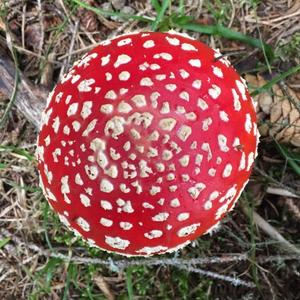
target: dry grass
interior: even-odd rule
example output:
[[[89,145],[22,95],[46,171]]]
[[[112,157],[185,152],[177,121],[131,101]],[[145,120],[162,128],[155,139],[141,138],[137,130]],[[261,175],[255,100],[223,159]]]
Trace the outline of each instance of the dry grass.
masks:
[[[0,299],[195,299],[299,299],[300,271],[299,247],[300,241],[299,229],[300,187],[299,175],[287,163],[287,158],[281,155],[274,142],[267,138],[262,139],[256,166],[247,189],[238,206],[223,222],[218,234],[201,238],[179,253],[146,260],[136,260],[124,259],[89,248],[60,225],[57,218],[49,209],[38,186],[38,176],[33,156],[37,131],[20,113],[13,108],[0,132]],[[149,29],[149,24],[137,21],[125,21],[119,18],[100,16],[81,8],[74,8],[71,0],[39,1],[8,0],[8,10],[2,10],[3,20],[0,24],[0,47],[7,51],[7,35],[18,54],[19,69],[34,83],[49,89],[76,59],[103,39],[128,31]],[[267,77],[287,70],[299,62],[299,56],[286,56],[294,45],[294,36],[300,31],[299,24],[300,6],[298,1],[211,1],[185,0],[185,15],[193,16],[199,24],[213,24],[217,22],[248,35],[270,42],[278,55],[273,63],[267,61],[261,51],[216,36],[208,36],[192,33],[198,38],[228,54],[236,67],[242,72],[263,74]],[[130,14],[155,18],[155,12],[149,1],[125,1],[127,7],[131,8]],[[299,75],[295,74],[285,82],[297,90],[299,86]],[[9,94],[0,98],[0,117],[7,107]],[[88,4],[104,8],[103,1],[87,0]],[[289,148],[300,160],[299,149]],[[179,1],[173,1],[173,10],[177,9]],[[273,235],[268,232],[268,225],[272,225]],[[257,222],[257,213],[263,221]]]

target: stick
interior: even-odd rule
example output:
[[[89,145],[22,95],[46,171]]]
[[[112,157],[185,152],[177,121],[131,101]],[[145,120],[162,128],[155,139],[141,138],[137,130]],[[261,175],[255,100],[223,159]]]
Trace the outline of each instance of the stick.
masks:
[[[300,255],[300,249],[298,248],[287,240],[271,225],[265,220],[257,213],[253,210],[253,221],[256,225],[273,239],[277,241],[281,247],[281,248],[287,252],[292,253],[298,255]],[[251,212],[247,209],[245,205],[242,205],[242,210],[248,217]]]
[[[23,74],[20,73],[20,81],[18,87],[15,104],[18,110],[23,113],[27,120],[31,122],[36,128],[39,128],[39,125],[41,114],[45,106],[48,92],[40,87],[35,86],[26,79]],[[10,97],[11,92],[14,88],[15,69],[10,59],[0,50],[0,93],[4,94],[5,96]]]

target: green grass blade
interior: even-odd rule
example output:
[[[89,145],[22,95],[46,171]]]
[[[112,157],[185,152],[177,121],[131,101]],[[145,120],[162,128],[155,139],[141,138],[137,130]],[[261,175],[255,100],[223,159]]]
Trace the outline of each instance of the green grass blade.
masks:
[[[258,271],[256,261],[256,251],[257,247],[256,240],[255,226],[254,221],[254,203],[249,198],[247,192],[244,191],[242,196],[244,201],[243,203],[246,207],[243,209],[247,211],[247,215],[249,219],[249,228],[251,248],[249,250],[251,267],[251,271],[253,279],[258,289],[259,288]]]
[[[0,152],[8,152],[17,154],[23,157],[29,161],[32,161],[36,158],[31,153],[26,150],[13,145],[7,146],[9,145],[0,145]]]
[[[70,285],[70,266],[69,266],[67,271],[66,280],[65,286],[63,294],[63,299],[61,300],[68,300]]]
[[[185,12],[185,5],[184,0],[179,0],[179,4],[178,8],[179,14],[180,16],[184,16]]]
[[[298,176],[300,176],[300,168],[299,164],[298,164],[293,156],[293,154],[289,152],[287,148],[283,145],[282,145],[277,142],[276,141],[276,146],[279,152],[286,160],[289,165]]]
[[[260,49],[262,49],[266,64],[268,70],[271,75],[272,72],[271,63],[269,59],[268,55],[266,51],[266,49],[262,40],[261,32],[260,31],[259,27],[257,27],[257,28],[259,35],[259,39],[261,43],[262,48]]]
[[[39,187],[34,187],[27,185],[25,185],[25,184],[21,186],[21,185],[13,181],[7,180],[4,181],[4,182],[12,187],[17,189],[26,191],[27,192],[31,192],[33,193],[38,192],[42,192],[42,189]]]
[[[205,34],[212,35],[216,35],[230,40],[234,40],[239,41],[259,49],[263,50],[269,61],[272,61],[274,57],[274,54],[271,46],[264,43],[259,39],[253,38],[243,34],[239,32],[234,31],[221,25],[203,25],[191,22],[184,24],[177,22],[176,17],[173,21],[174,25],[182,29],[188,30]]]
[[[46,203],[43,214],[43,226],[45,239],[47,244],[49,248],[52,252],[55,252],[54,248],[53,248],[49,238],[48,231],[48,221],[49,209],[49,205],[46,201]]]
[[[19,65],[16,51],[15,47],[14,47],[6,17],[8,12],[6,6],[4,5],[0,12],[0,22],[2,22],[5,26],[6,36],[6,40],[8,48],[11,53],[15,67],[15,72],[14,85],[12,93],[8,104],[0,120],[0,128],[1,128],[7,119],[10,112],[16,100],[16,99],[20,77],[19,70]]]
[[[270,89],[275,84],[281,81],[287,77],[300,71],[300,65],[298,65],[296,66],[291,68],[287,71],[275,77],[264,85],[254,90],[251,94],[251,96],[255,96],[265,91]]]
[[[170,0],[163,0],[160,10],[157,15],[157,16],[155,20],[152,24],[151,29],[152,31],[156,31],[157,30],[160,23],[163,19],[167,9],[168,8],[170,4]]]
[[[9,243],[11,239],[9,238],[5,238],[1,240],[0,241],[0,249],[4,247],[5,245]]]
[[[157,14],[158,13],[159,13],[161,9],[160,2],[159,4],[158,0],[151,0],[151,3]]]
[[[10,112],[15,102],[17,94],[18,87],[19,81],[19,71],[17,66],[15,62],[15,77],[14,86],[11,97],[10,98],[8,105],[7,105],[2,117],[0,121],[0,128],[1,128],[6,120],[7,120],[9,112]]]
[[[77,4],[79,6],[94,12],[95,13],[104,16],[115,16],[119,17],[123,19],[132,19],[140,21],[148,22],[152,22],[153,21],[151,18],[147,17],[140,16],[127,14],[118,12],[104,10],[99,8],[94,7],[86,3],[79,0],[72,0],[72,2]]]
[[[132,270],[129,266],[129,268],[127,268],[126,273],[126,283],[128,295],[128,299],[131,300],[133,300],[134,299],[133,294],[132,277]]]

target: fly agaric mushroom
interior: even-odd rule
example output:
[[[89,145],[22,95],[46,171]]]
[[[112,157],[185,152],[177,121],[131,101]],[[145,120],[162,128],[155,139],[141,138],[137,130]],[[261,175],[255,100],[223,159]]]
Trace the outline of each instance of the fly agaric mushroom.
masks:
[[[104,42],[84,56],[62,79],[49,96],[47,106],[43,114],[37,149],[39,171],[45,196],[62,221],[91,244],[106,250],[125,255],[146,256],[170,252],[183,247],[199,236],[211,231],[227,212],[232,209],[248,180],[254,159],[257,153],[258,134],[253,104],[244,82],[225,58],[221,58],[219,52],[192,38],[175,32],[153,33],[130,33]]]

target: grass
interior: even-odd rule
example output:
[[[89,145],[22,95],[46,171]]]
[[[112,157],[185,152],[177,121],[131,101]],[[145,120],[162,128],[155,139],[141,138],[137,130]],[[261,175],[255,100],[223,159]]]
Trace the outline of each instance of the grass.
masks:
[[[17,64],[15,61],[16,71],[15,76],[14,89],[11,96],[10,100],[7,106],[7,108],[4,112],[0,120],[0,128],[2,128],[4,124],[7,119],[10,112],[13,106],[16,99],[17,92],[19,79],[19,74],[17,70],[18,70]]]
[[[230,18],[230,13],[231,7],[230,2],[217,0],[212,2],[207,2],[206,5],[210,14],[214,19],[217,24],[222,25],[223,25],[228,22]]]
[[[134,296],[133,292],[132,275],[134,268],[130,267],[128,267],[125,273],[126,275],[126,283],[128,294],[128,298],[129,300],[133,300],[134,299],[133,296]]]
[[[48,228],[48,224],[49,208],[49,204],[47,203],[45,203],[43,213],[43,226],[45,238],[45,240],[50,250],[53,252],[55,251],[51,243],[48,232],[49,232]],[[60,223],[56,222],[54,224],[56,223],[57,225]],[[57,221],[57,218],[56,219]]]
[[[276,147],[278,150],[278,151],[286,161],[287,163],[295,173],[296,175],[300,177],[300,158],[299,154],[296,153],[296,154],[291,153],[286,146],[282,145],[275,141]]]
[[[166,15],[166,10],[171,4],[171,0],[163,0],[161,5],[157,0],[152,0],[152,4],[155,10],[157,15],[154,21],[150,18],[140,17],[138,16],[121,14],[116,12],[108,12],[94,7],[79,0],[74,0],[72,1],[82,7],[104,16],[117,16],[126,19],[131,19],[138,20],[143,22],[150,23],[152,31],[160,30],[161,31],[166,31],[174,28],[183,29],[204,34],[222,37],[226,39],[235,40],[241,42],[262,50],[268,59],[268,60],[273,61],[274,55],[272,48],[260,39],[256,39],[225,27],[219,24],[213,25],[203,25],[197,24],[191,16],[182,15],[182,5],[180,8],[179,14],[176,12],[171,13],[170,16]]]
[[[16,100],[17,93],[19,81],[19,65],[16,50],[12,42],[12,38],[11,33],[9,30],[9,27],[6,21],[5,17],[7,14],[7,10],[5,6],[3,4],[3,7],[0,7],[0,21],[2,21],[5,26],[7,33],[6,38],[8,47],[10,52],[12,56],[15,67],[15,71],[14,88],[12,92],[8,103],[5,110],[4,110],[3,114],[0,119],[0,129],[2,128],[9,115],[10,112]]]
[[[27,160],[31,162],[33,162],[35,158],[34,159],[34,155],[25,149],[19,147],[14,145],[0,145],[0,153],[3,152],[5,152],[13,155],[17,155],[17,156]]]
[[[139,21],[149,22],[153,22],[152,21],[150,18],[142,17],[144,16],[133,15],[117,12],[100,9],[90,5],[85,2],[78,0],[73,0],[71,1],[79,6],[94,12],[97,14],[104,16],[110,16],[119,17],[126,20],[131,19]]]
[[[293,273],[292,266],[297,265],[297,261],[265,264],[261,265],[260,258],[272,254],[283,257],[282,253],[275,247],[276,241],[269,239],[258,230],[253,221],[253,212],[259,209],[261,214],[294,242],[299,244],[299,235],[297,235],[297,221],[293,222],[294,215],[289,219],[290,227],[281,222],[280,213],[283,209],[277,198],[265,194],[265,201],[261,204],[256,203],[258,197],[251,188],[245,193],[242,201],[250,213],[246,216],[242,215],[240,208],[235,209],[223,223],[219,232],[212,236],[205,236],[195,242],[195,246],[190,246],[176,255],[169,254],[161,257],[161,263],[155,266],[138,265],[121,268],[115,263],[121,260],[119,256],[107,254],[95,248],[88,247],[85,242],[63,227],[56,216],[45,201],[40,199],[41,191],[29,178],[34,171],[30,170],[27,174],[14,173],[10,167],[12,163],[30,169],[29,165],[35,165],[34,153],[22,146],[2,144],[0,148],[1,157],[5,158],[0,164],[0,171],[4,179],[1,183],[5,190],[1,195],[11,198],[13,209],[8,211],[16,213],[6,217],[16,222],[22,220],[22,210],[30,211],[36,214],[35,218],[31,217],[24,218],[15,235],[28,236],[28,240],[43,251],[49,251],[47,255],[35,255],[27,245],[25,253],[20,247],[15,266],[29,258],[29,263],[20,266],[19,272],[23,274],[23,278],[15,277],[27,283],[22,289],[29,295],[28,299],[49,299],[56,294],[61,299],[87,299],[92,300],[105,299],[106,294],[118,295],[118,299],[215,299],[219,297],[230,299],[272,299],[272,292],[263,274],[268,277],[272,287],[277,287],[279,297],[283,291],[277,281],[286,285],[287,297],[296,293],[293,288],[297,286],[297,273]],[[89,5],[87,1],[70,0],[64,2],[69,12],[68,16],[63,13],[63,21],[56,27],[47,28],[55,35],[45,45],[46,58],[55,47],[59,36],[69,29],[69,21],[74,21],[79,7],[89,10],[103,17],[116,17],[137,22],[140,29],[146,26],[154,31],[164,31],[173,28],[186,30],[192,33],[200,33],[202,40],[212,36],[218,46],[226,45],[229,40],[257,49],[267,58],[261,62],[259,68],[277,70],[278,56],[274,57],[274,50],[264,42],[259,30],[259,38],[255,38],[257,31],[243,35],[241,29],[227,29],[231,11],[229,2],[213,1],[204,3],[205,12],[215,21],[213,25],[200,24],[185,6],[185,1],[151,0],[152,8],[147,16],[140,16],[136,14],[126,14],[116,11],[107,11],[95,6]],[[289,147],[274,143],[267,146],[263,143],[261,147],[262,156],[279,160],[283,158],[289,166],[288,181],[282,173],[283,163],[268,164],[259,158],[259,166],[266,169],[270,177],[279,182],[290,185],[296,189],[294,182],[300,175],[299,154],[294,154]],[[164,259],[185,258],[189,259],[227,255],[236,253],[249,254],[248,260],[221,264],[210,264],[198,266],[190,266],[185,269],[180,269],[174,264],[164,264]],[[264,86],[255,90],[252,94],[254,96],[271,89],[274,84],[283,81],[300,71],[300,66],[294,66],[285,72],[281,72]],[[255,284],[256,288],[237,287],[228,281],[222,281],[212,277],[209,272],[221,275],[229,274],[246,280]],[[111,264],[107,267],[101,264],[76,263],[71,258],[82,257],[102,259]],[[0,251],[6,251],[7,246],[14,246],[15,242],[13,238],[5,235],[0,240]],[[270,181],[255,174],[250,181],[261,185],[262,192],[270,185]],[[17,88],[16,80],[15,90],[10,100],[5,118],[9,119],[13,113],[12,108]],[[255,11],[260,1],[242,1]],[[61,253],[66,253],[70,259],[64,260],[50,255]],[[97,285],[96,276],[102,276],[107,287]],[[22,202],[21,193],[25,193],[25,199],[29,203],[21,210]],[[80,42],[86,43],[84,30],[80,29]],[[14,181],[17,176],[25,179],[23,184]],[[38,229],[30,223],[31,219],[38,222]],[[6,206],[6,198],[0,199],[0,205]],[[43,71],[44,62],[40,63],[40,76]],[[31,257],[25,257],[27,250]],[[20,299],[19,294],[14,297]],[[199,271],[194,273],[193,268]],[[285,47],[284,53],[288,53]]]
[[[163,20],[167,10],[171,3],[171,1],[169,0],[163,0],[161,5],[159,4],[157,0],[153,0],[151,1],[153,6],[156,11],[157,15],[155,19],[156,20],[152,22],[151,29],[152,31],[156,31],[159,27],[159,24],[164,21]]]
[[[287,71],[283,73],[276,76],[261,87],[258,88],[251,93],[251,97],[252,95],[253,97],[265,91],[267,91],[271,89],[275,84],[287,78],[287,77],[297,73],[300,71],[300,65],[298,65],[291,68]]]
[[[238,41],[249,45],[259,49],[264,50],[263,51],[270,61],[272,61],[274,57],[273,51],[271,47],[263,42],[259,39],[256,39],[245,35],[239,32],[234,31],[225,27],[221,25],[209,25],[205,26],[197,24],[192,22],[189,22],[185,24],[175,23],[179,28],[188,30],[201,33],[215,36],[219,36],[226,39]]]
[[[1,239],[0,242],[0,249],[4,247],[5,245],[9,243],[11,239],[9,238],[3,238],[5,239]]]
[[[245,191],[242,196],[242,200],[243,199],[247,209],[249,213],[248,216],[249,216],[249,220],[248,225],[249,223],[250,241],[250,250],[249,248],[250,255],[251,261],[250,259],[251,267],[251,272],[253,280],[254,281],[257,288],[260,289],[259,285],[258,272],[256,260],[256,248],[257,250],[256,237],[257,235],[255,231],[255,225],[253,221],[253,219],[254,203],[249,199],[249,196]]]

